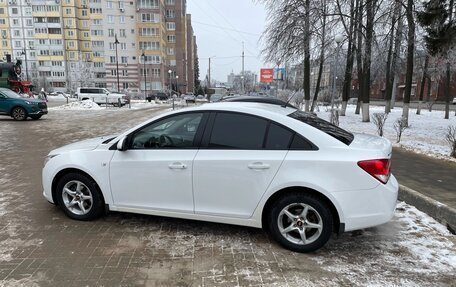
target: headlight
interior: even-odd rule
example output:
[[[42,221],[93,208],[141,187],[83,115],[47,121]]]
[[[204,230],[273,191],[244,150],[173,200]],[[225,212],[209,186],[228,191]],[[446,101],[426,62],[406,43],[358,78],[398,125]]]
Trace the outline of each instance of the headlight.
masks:
[[[44,166],[46,166],[47,162],[51,159],[57,156],[58,156],[58,154],[55,154],[51,155],[47,155],[44,160]]]

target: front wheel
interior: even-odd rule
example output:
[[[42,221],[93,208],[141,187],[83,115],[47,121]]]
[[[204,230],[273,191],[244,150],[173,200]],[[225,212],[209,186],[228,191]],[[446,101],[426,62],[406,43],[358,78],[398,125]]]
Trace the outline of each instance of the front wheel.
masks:
[[[333,225],[333,220],[331,212],[328,206],[321,200],[311,195],[302,193],[292,193],[279,198],[269,211],[268,220],[269,230],[272,237],[279,243],[288,249],[293,251],[305,253],[314,251],[324,246],[331,236]]]
[[[76,173],[71,173],[62,177],[58,182],[56,198],[59,205],[62,208],[66,215],[73,219],[86,221],[98,218],[104,212],[104,200],[95,182],[91,179],[84,175]]]
[[[33,120],[37,120],[41,118],[43,116],[41,115],[32,115],[29,117]]]
[[[12,111],[12,113],[11,114],[14,120],[21,121],[26,120],[27,116],[27,113],[25,109],[21,107],[15,107]]]

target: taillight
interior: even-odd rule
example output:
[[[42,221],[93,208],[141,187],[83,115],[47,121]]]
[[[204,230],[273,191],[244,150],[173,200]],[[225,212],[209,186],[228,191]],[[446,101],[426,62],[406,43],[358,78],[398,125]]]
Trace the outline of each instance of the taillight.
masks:
[[[371,160],[359,161],[358,164],[362,169],[381,182],[385,184],[387,183],[390,176],[390,171],[391,163],[390,159],[378,159],[374,160]]]

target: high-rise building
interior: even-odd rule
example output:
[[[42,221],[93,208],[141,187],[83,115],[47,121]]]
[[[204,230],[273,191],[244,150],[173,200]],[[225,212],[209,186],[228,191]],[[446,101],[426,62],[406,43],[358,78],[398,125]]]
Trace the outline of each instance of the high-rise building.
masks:
[[[191,17],[186,12],[186,0],[26,0],[0,0],[0,60],[6,60],[6,55],[11,55],[13,61],[20,59],[23,61],[23,78],[29,78],[36,86],[49,90],[74,92],[77,87],[86,86],[106,87],[113,90],[132,91],[143,93],[147,90],[149,94],[171,88],[179,92],[193,91],[194,81],[194,63],[196,51],[196,42],[191,23]]]

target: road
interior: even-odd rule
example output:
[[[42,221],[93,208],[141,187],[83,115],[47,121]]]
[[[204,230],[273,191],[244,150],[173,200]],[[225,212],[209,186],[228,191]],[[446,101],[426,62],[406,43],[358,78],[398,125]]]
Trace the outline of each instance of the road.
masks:
[[[70,220],[56,207],[50,204],[42,197],[41,172],[45,155],[52,149],[68,143],[95,136],[117,133],[163,111],[158,109],[135,110],[121,109],[90,111],[51,111],[39,121],[16,122],[7,117],[0,118],[0,149],[2,153],[0,164],[0,286],[247,286],[393,286],[454,286],[456,269],[456,240],[447,230],[409,205],[399,204],[393,221],[381,226],[344,234],[338,238],[332,238],[325,247],[313,254],[298,254],[285,250],[270,240],[262,230],[221,224],[131,214],[111,213],[96,221],[84,222]]]

